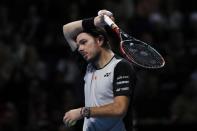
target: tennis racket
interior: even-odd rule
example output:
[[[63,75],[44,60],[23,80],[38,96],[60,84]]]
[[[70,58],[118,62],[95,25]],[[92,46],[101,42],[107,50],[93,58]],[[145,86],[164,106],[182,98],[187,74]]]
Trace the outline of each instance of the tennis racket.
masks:
[[[120,50],[123,55],[131,62],[135,64],[144,68],[150,68],[154,69],[163,67],[165,65],[165,61],[164,59],[158,51],[148,44],[144,42],[129,35],[123,31],[106,15],[104,15],[104,21],[105,21],[107,25],[109,25],[114,32],[119,36],[120,40]]]

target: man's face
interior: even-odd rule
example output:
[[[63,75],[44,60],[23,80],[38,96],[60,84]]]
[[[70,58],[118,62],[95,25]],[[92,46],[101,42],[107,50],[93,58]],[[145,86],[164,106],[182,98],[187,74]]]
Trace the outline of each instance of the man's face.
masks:
[[[77,36],[76,41],[78,48],[79,53],[81,54],[86,61],[92,61],[96,59],[100,52],[100,47],[101,49],[100,44],[101,44],[99,38],[95,38],[90,35],[86,33],[81,33]]]

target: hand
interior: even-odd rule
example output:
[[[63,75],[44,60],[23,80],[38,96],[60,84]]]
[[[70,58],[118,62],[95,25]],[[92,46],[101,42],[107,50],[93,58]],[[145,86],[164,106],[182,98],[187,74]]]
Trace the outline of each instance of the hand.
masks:
[[[113,13],[105,9],[101,10],[98,11],[98,16],[101,15],[108,15],[109,17],[113,17]]]
[[[73,123],[82,118],[83,118],[81,114],[80,115],[81,108],[77,108],[79,109],[74,109],[67,112],[65,114],[63,118],[63,121],[68,127],[70,123]]]
[[[106,15],[112,19],[114,21],[115,20],[113,16],[113,13],[105,9],[98,11],[98,16],[105,15]]]
[[[102,27],[104,27],[106,24],[104,20],[104,15],[106,15],[110,17],[113,21],[115,20],[112,13],[109,11],[104,9],[99,11],[98,10],[98,15],[99,16],[95,17],[94,22],[95,26]]]

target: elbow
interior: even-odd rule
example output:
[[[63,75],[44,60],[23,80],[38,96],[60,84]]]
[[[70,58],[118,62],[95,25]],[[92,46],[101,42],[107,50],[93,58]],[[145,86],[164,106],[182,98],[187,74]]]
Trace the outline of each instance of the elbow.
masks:
[[[66,33],[67,27],[65,26],[67,25],[63,25],[63,30],[64,36]]]
[[[63,30],[66,30],[67,26],[67,24],[63,25]]]
[[[69,27],[68,29],[67,25],[63,25],[63,34],[65,39],[68,40],[70,37],[71,39],[69,32],[70,34]]]
[[[128,109],[129,103],[129,99],[126,98],[128,97],[117,97],[115,100],[113,109],[114,109],[116,113],[115,114],[119,117],[124,117],[126,114]],[[127,99],[124,99],[125,98]]]
[[[127,112],[127,108],[125,107],[119,106],[119,105],[115,108],[113,109],[117,110],[115,112],[117,113],[115,113],[117,117],[124,117],[125,116]]]
[[[123,109],[118,109],[116,113],[117,115],[117,117],[124,117],[125,116],[127,111]]]

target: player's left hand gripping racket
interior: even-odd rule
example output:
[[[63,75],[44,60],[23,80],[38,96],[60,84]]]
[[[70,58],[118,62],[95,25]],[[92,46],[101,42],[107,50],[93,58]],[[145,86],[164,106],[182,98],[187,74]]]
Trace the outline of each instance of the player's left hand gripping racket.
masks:
[[[112,30],[116,32],[118,35],[120,39],[120,50],[123,55],[130,61],[144,68],[150,68],[154,69],[163,67],[165,65],[165,61],[161,54],[152,47],[146,43],[131,36],[121,30],[107,15],[104,15],[104,20],[108,26],[109,25],[112,29]]]

